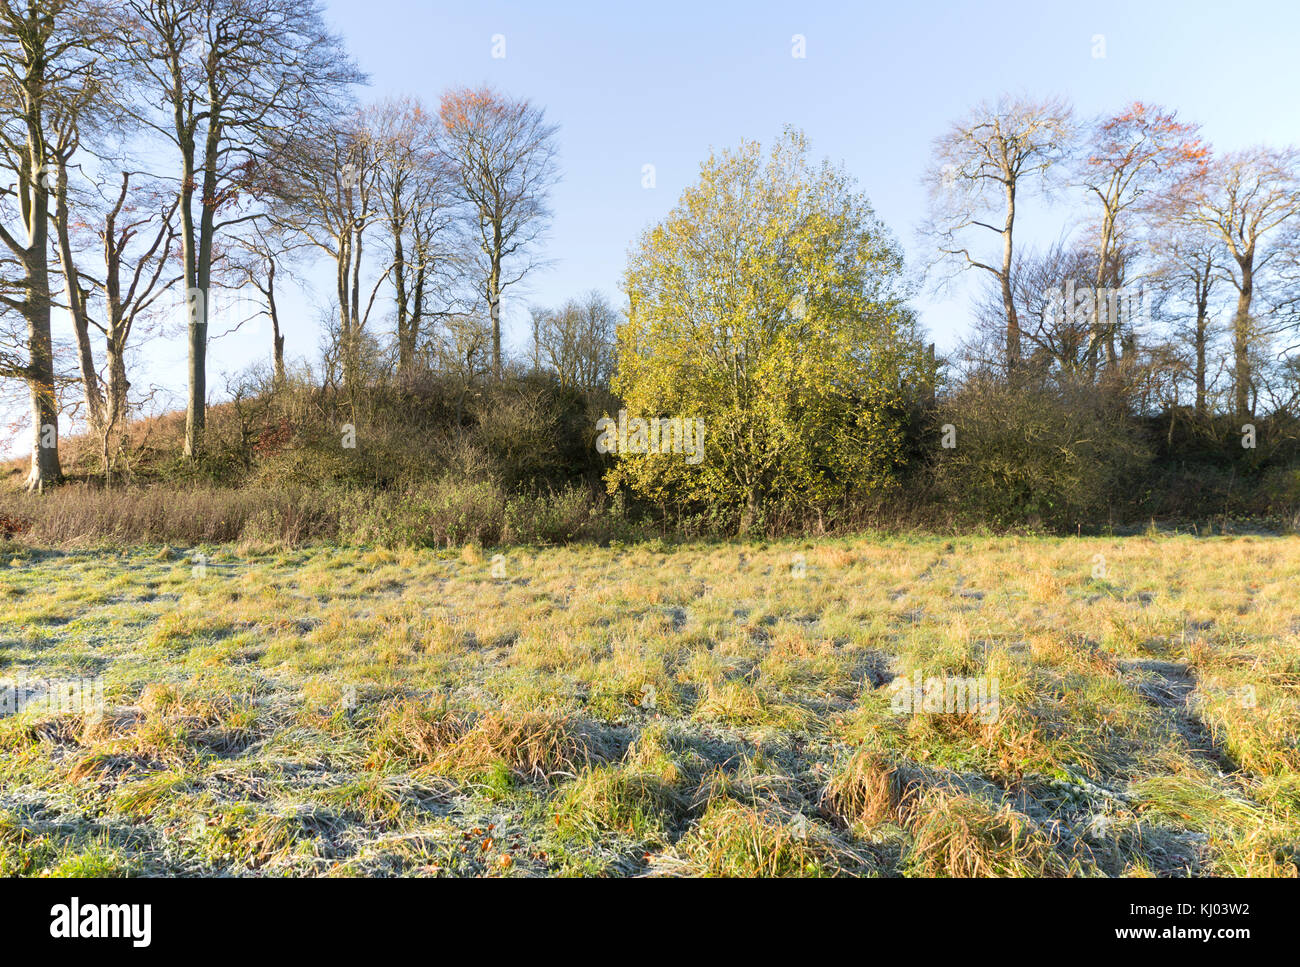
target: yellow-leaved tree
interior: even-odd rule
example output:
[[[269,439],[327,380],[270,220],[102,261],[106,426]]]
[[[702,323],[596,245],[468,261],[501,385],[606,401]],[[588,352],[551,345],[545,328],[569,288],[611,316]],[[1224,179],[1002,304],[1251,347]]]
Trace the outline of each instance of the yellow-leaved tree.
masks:
[[[624,282],[631,310],[619,333],[615,388],[631,418],[701,420],[704,428],[703,459],[687,459],[667,448],[626,448],[608,478],[611,490],[624,483],[646,497],[735,515],[742,532],[770,518],[775,510],[803,512],[878,493],[890,484],[901,457],[907,406],[928,373],[913,314],[905,303],[902,258],[896,243],[843,168],[809,162],[807,141],[799,131],[788,130],[767,153],[755,142],[710,157],[667,218],[644,234],[632,253]]]

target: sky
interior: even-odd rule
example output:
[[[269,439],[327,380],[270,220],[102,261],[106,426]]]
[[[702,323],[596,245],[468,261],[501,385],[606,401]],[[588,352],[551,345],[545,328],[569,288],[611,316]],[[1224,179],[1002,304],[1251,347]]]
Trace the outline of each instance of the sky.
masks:
[[[714,2],[431,2],[427,0],[330,0],[327,14],[373,82],[363,97],[410,93],[433,103],[447,86],[488,84],[541,105],[558,125],[562,180],[553,193],[554,223],[542,252],[551,264],[506,298],[507,335],[519,346],[530,303],[555,304],[595,286],[617,299],[628,250],[639,234],[669,211],[711,150],[733,147],[745,138],[769,143],[789,124],[805,130],[815,154],[846,164],[916,266],[926,255],[915,234],[926,205],[920,179],[934,138],[975,103],[1005,91],[1068,96],[1082,115],[1117,111],[1136,98],[1176,108],[1184,120],[1199,121],[1212,143],[1226,149],[1261,142],[1300,143],[1300,61],[1293,46],[1300,35],[1300,5],[1291,0],[1266,3],[1150,2],[1067,4],[1036,2]],[[951,346],[964,331],[972,288],[958,286],[945,294],[921,293],[922,319],[940,346]],[[1049,242],[1073,222],[1067,213],[1035,210],[1028,204],[1027,227]],[[655,165],[655,188],[641,186],[646,164]],[[494,35],[504,36],[505,57],[493,58]],[[805,37],[804,58],[794,57],[794,35]]]
[[[926,208],[921,180],[934,138],[976,103],[1004,92],[1067,96],[1082,116],[1116,112],[1135,99],[1163,105],[1202,125],[1203,135],[1218,149],[1300,143],[1300,60],[1293,45],[1300,34],[1300,3],[1290,0],[1249,3],[1169,2],[870,2],[659,0],[653,3],[402,0],[327,0],[326,17],[371,79],[360,100],[412,94],[434,107],[446,87],[490,84],[508,95],[530,98],[557,125],[562,181],[552,191],[553,224],[538,254],[549,263],[504,297],[506,343],[522,348],[529,305],[556,304],[595,287],[621,302],[620,282],[629,248],[640,234],[668,212],[710,152],[749,139],[769,143],[789,124],[804,129],[815,155],[844,163],[916,266],[927,254],[915,235]],[[283,296],[288,356],[316,356],[320,314],[332,291],[328,268],[303,271],[300,288]],[[922,322],[942,349],[951,347],[965,331],[974,284],[917,297]],[[224,375],[269,355],[270,325],[261,322],[212,343],[208,384],[220,395]],[[143,360],[151,381],[182,391],[185,343],[179,334],[151,346]],[[1028,201],[1023,241],[1051,242],[1077,224],[1077,213]],[[644,165],[655,165],[655,188],[643,188]],[[805,57],[795,57],[795,34],[803,36]]]

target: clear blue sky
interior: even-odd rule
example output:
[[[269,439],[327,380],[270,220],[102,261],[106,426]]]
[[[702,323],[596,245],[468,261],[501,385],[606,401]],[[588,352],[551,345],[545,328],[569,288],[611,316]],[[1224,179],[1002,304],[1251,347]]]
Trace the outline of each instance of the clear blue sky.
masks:
[[[507,317],[519,339],[527,304],[558,302],[595,285],[616,297],[627,249],[640,232],[667,212],[711,148],[773,138],[788,123],[805,129],[817,154],[845,162],[912,258],[920,261],[914,232],[925,202],[919,180],[933,138],[975,102],[1003,91],[1067,95],[1084,115],[1118,109],[1136,98],[1165,105],[1202,124],[1209,139],[1226,149],[1258,142],[1300,143],[1300,56],[1300,4],[1292,0],[1231,4],[1203,2],[865,2],[664,0],[652,3],[580,2],[431,2],[427,0],[330,0],[328,13],[373,81],[368,95],[412,93],[434,103],[445,86],[486,82],[540,104],[559,125],[563,179],[554,194],[555,221],[545,253],[554,263],[507,299]],[[965,324],[966,295],[956,290],[944,299],[923,298],[923,318],[941,345],[949,345]],[[1059,211],[1030,218],[1044,234],[1056,237],[1069,215]],[[656,165],[657,188],[641,188],[644,164]],[[806,59],[791,57],[793,34],[806,36]],[[506,58],[492,58],[492,35],[505,36]],[[1092,56],[1097,33],[1105,36],[1105,59]]]
[[[582,2],[450,2],[427,0],[330,0],[327,14],[373,82],[362,99],[412,93],[433,105],[446,86],[490,83],[507,93],[535,100],[559,126],[563,180],[553,194],[554,225],[542,254],[553,264],[506,297],[507,340],[519,345],[529,303],[553,303],[596,286],[621,301],[618,287],[629,243],[670,208],[711,147],[733,146],[743,137],[767,141],[791,123],[807,131],[816,153],[846,163],[915,263],[920,259],[914,232],[925,202],[919,182],[933,138],[977,101],[1005,91],[1068,95],[1083,115],[1116,110],[1135,99],[1162,104],[1203,125],[1204,134],[1219,148],[1299,142],[1300,5],[1293,0],[1246,3],[1160,2],[867,2],[659,0],[652,3]],[[210,386],[220,393],[223,374],[269,354],[269,326],[213,343]],[[942,347],[951,345],[964,326],[968,294],[957,289],[943,299],[921,298],[922,319]],[[286,299],[289,356],[315,355],[319,337],[310,295]],[[149,347],[147,379],[182,389],[184,342],[179,336]],[[1043,237],[1056,237],[1070,218],[1067,211],[1040,212],[1030,220]],[[644,164],[656,165],[657,188],[640,186]],[[793,34],[806,36],[806,59],[791,57]],[[506,58],[491,57],[494,34],[505,35]],[[309,279],[324,284],[318,303],[328,298],[328,271]],[[1105,59],[1092,56],[1097,34],[1105,37]]]

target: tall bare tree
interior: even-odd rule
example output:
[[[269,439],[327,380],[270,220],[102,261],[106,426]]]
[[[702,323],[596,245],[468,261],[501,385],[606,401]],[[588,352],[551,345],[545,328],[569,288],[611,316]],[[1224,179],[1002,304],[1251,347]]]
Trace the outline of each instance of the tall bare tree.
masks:
[[[1023,248],[1016,253],[1011,273],[1016,313],[1020,325],[1024,358],[1040,375],[1065,374],[1078,377],[1087,352],[1088,326],[1075,309],[1072,293],[1088,286],[1095,273],[1096,254],[1089,248],[1058,242],[1042,251]],[[1004,350],[1006,315],[1000,282],[993,274],[985,274],[984,286],[974,307],[975,332],[961,354],[983,369],[998,365],[997,350]]]
[[[373,268],[373,281],[366,278],[367,239],[384,217],[378,201],[381,149],[362,112],[357,112],[324,128],[280,139],[276,154],[263,166],[268,169],[257,180],[275,196],[279,208],[274,217],[282,225],[297,232],[333,260],[335,280],[334,302],[338,320],[338,348],[344,384],[355,387],[365,328],[380,288],[391,272],[391,262]]]
[[[143,115],[173,146],[178,166],[181,247],[188,306],[188,383],[185,455],[193,460],[202,456],[206,398],[207,314],[213,279],[214,244],[218,235],[236,230],[261,214],[242,204],[248,173],[275,137],[307,129],[315,118],[336,116],[353,83],[363,79],[344,51],[340,40],[326,29],[319,0],[128,0],[133,41],[150,111]]]
[[[482,291],[491,321],[493,369],[498,380],[502,374],[500,311],[502,291],[523,279],[535,265],[528,252],[549,225],[548,195],[558,177],[555,136],[559,128],[547,122],[543,111],[526,100],[511,100],[489,88],[449,90],[442,98],[439,114],[443,125],[442,146],[456,169],[458,197],[468,206],[481,257]]]
[[[1079,161],[1077,180],[1102,210],[1096,227],[1097,243],[1094,310],[1087,363],[1095,372],[1103,346],[1109,366],[1116,365],[1118,331],[1115,318],[1103,325],[1101,290],[1122,288],[1125,280],[1120,272],[1125,239],[1130,233],[1124,219],[1129,210],[1145,208],[1163,189],[1200,173],[1210,154],[1199,138],[1196,125],[1180,122],[1174,113],[1136,101],[1120,113],[1097,120],[1091,126],[1089,144]]]
[[[0,374],[26,381],[30,400],[33,439],[27,489],[38,492],[62,476],[58,448],[58,407],[51,319],[52,304],[50,261],[51,190],[55,158],[60,147],[71,151],[75,145],[75,119],[85,101],[95,95],[93,77],[95,24],[104,11],[93,5],[54,0],[0,0],[0,162],[15,179],[0,190],[9,217],[0,221],[0,241],[9,257],[0,287],[0,307],[21,316],[26,330],[20,349],[6,360]]]
[[[252,230],[241,234],[236,240],[235,250],[227,255],[233,275],[260,293],[263,308],[260,313],[270,321],[272,332],[272,368],[274,386],[282,386],[287,378],[285,358],[285,335],[279,309],[280,285],[310,241],[298,232],[279,204],[273,203],[267,210],[266,217],[258,222]]]
[[[455,277],[466,267],[465,246],[452,166],[439,144],[440,120],[415,99],[404,98],[379,103],[366,111],[367,126],[376,147],[377,204],[382,213],[394,295],[399,375],[410,372],[429,317],[445,318],[450,312],[466,309],[455,293]]]
[[[1251,418],[1253,407],[1252,357],[1260,345],[1284,325],[1270,316],[1288,299],[1274,299],[1274,293],[1261,290],[1261,283],[1269,283],[1272,271],[1288,263],[1300,234],[1294,230],[1300,219],[1300,150],[1257,147],[1224,155],[1212,161],[1205,172],[1186,179],[1173,189],[1170,202],[1172,220],[1190,229],[1202,231],[1225,249],[1226,277],[1238,292],[1232,322],[1234,412],[1240,418]]]
[[[938,251],[935,265],[948,264],[959,270],[972,268],[991,273],[999,286],[1005,318],[1005,365],[1010,372],[1021,360],[1021,329],[1014,292],[1015,230],[1019,201],[1027,189],[1043,185],[1051,169],[1068,155],[1075,134],[1072,110],[1066,102],[1056,99],[1035,100],[1004,96],[995,103],[981,103],[934,142],[931,166],[925,177],[930,196],[930,213],[921,230]],[[1001,248],[1000,258],[978,254],[972,247],[971,230],[996,237]]]
[[[71,318],[88,428],[100,438],[105,474],[111,474],[114,437],[124,429],[127,413],[126,349],[136,320],[147,312],[176,279],[165,276],[174,234],[175,196],[159,180],[130,169],[125,160],[109,156],[112,149],[140,131],[129,123],[130,74],[116,7],[102,7],[95,12],[83,7],[79,24],[85,46],[100,56],[86,65],[77,87],[66,90],[51,121],[46,181],[52,195],[55,247],[63,278],[62,302]],[[103,339],[104,368],[96,362],[95,342]],[[99,270],[87,269],[98,261]]]
[[[612,374],[619,314],[601,292],[593,290],[580,299],[571,299],[556,311],[537,306],[532,309],[534,341],[538,364],[551,369],[556,375],[562,387],[590,391],[607,386]]]
[[[78,360],[90,428],[99,439],[105,477],[111,477],[116,441],[126,426],[129,384],[126,371],[126,351],[136,325],[180,279],[169,266],[177,234],[175,217],[178,201],[166,187],[131,171],[120,172],[116,190],[108,186],[95,186],[106,195],[80,193],[79,216],[74,220],[71,211],[68,167],[60,157],[55,180],[57,249],[65,281],[65,294],[76,337]],[[92,245],[99,250],[100,274],[85,270],[84,248]],[[96,362],[92,334],[97,334],[105,344],[102,376]]]
[[[1173,334],[1190,358],[1184,371],[1189,371],[1194,393],[1194,412],[1200,422],[1209,414],[1209,390],[1210,386],[1209,353],[1215,338],[1213,316],[1215,295],[1223,276],[1222,247],[1213,237],[1196,228],[1190,231],[1166,223],[1153,237],[1153,246],[1157,259],[1156,284],[1165,294],[1165,303],[1178,315]]]

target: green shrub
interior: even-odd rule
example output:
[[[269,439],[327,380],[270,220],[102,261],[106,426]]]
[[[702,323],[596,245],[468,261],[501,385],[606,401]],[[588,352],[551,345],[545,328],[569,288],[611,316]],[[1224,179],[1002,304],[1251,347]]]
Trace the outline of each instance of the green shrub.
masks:
[[[340,509],[340,537],[347,542],[436,547],[456,546],[471,542],[493,544],[500,540],[506,500],[500,488],[491,483],[443,480],[403,493],[360,491],[350,493]]]
[[[566,543],[582,535],[600,512],[593,496],[587,489],[571,487],[558,492],[535,496],[520,495],[510,498],[506,503],[504,521],[504,540],[509,543]]]
[[[942,430],[934,442],[932,467],[939,493],[963,518],[997,526],[1041,525],[1061,530],[1106,521],[1114,503],[1151,458],[1136,429],[1123,411],[1118,412],[1102,392],[1086,385],[1007,384],[979,377],[970,380],[940,405],[937,423],[955,430],[955,446],[943,447]]]

